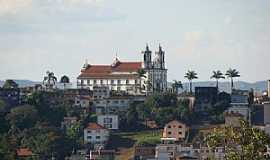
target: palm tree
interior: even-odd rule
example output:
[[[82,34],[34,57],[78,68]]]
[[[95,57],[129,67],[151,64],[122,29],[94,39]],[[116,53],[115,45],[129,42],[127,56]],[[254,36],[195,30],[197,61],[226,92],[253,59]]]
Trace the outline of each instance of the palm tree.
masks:
[[[146,78],[146,74],[145,76],[146,72],[144,69],[138,69],[137,73],[140,79],[140,93],[141,93],[142,87],[142,83],[141,82],[142,82],[141,78]]]
[[[185,74],[185,78],[187,78],[189,80],[190,92],[192,95],[192,80],[194,79],[198,79],[197,74],[195,71],[190,71],[190,70]]]
[[[183,85],[181,81],[174,80],[174,83],[172,84],[173,92],[176,92],[174,93],[178,94],[178,90],[179,88],[183,89]]]
[[[229,71],[228,69],[225,75],[229,78],[231,79],[231,90],[233,90],[234,86],[233,78],[238,77],[240,77],[239,71],[235,70],[237,69],[231,69],[230,67]]]
[[[57,81],[56,75],[55,77],[54,74],[55,73],[48,71],[46,72],[47,76],[44,77],[43,83],[46,87],[46,89],[52,89],[55,85]]]
[[[213,71],[213,75],[209,78],[214,79],[212,78],[216,79],[216,86],[218,90],[218,85],[219,81],[218,83],[219,79],[225,79],[225,77],[224,77],[222,72],[219,70],[215,71]]]
[[[64,89],[65,91],[66,84],[70,83],[70,80],[68,76],[65,75],[61,77],[60,82],[60,83],[64,84]]]

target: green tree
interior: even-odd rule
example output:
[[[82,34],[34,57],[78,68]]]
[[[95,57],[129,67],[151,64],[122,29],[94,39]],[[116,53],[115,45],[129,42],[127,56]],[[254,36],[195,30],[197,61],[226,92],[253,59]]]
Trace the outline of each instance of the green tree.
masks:
[[[234,83],[233,78],[238,77],[240,77],[239,71],[235,70],[237,69],[233,69],[229,68],[231,69],[227,70],[225,75],[229,78],[231,79],[231,90],[235,89],[234,88]]]
[[[22,129],[29,128],[33,127],[38,119],[38,113],[34,106],[26,105],[22,105],[24,106],[19,106],[12,109],[11,109],[10,113],[6,116],[7,120],[10,122],[11,126],[13,126],[22,130]]]
[[[7,134],[3,134],[5,135],[0,135],[0,154],[1,160],[14,160],[16,159],[16,155],[15,148],[11,145],[10,140]]]
[[[189,80],[190,92],[192,95],[192,80],[194,79],[198,79],[197,74],[195,71],[191,71],[189,70],[185,75],[184,77],[188,79]]]
[[[212,74],[211,79],[216,79],[216,87],[219,88],[219,79],[225,79],[225,77],[224,77],[222,72],[218,70],[217,71],[213,71],[213,76]]]
[[[35,127],[28,130],[21,141],[22,147],[26,147],[31,149],[35,154],[38,154],[40,160],[41,159],[47,159],[51,158],[52,154],[57,158],[55,159],[64,159],[64,158],[67,154],[71,152],[72,148],[70,143],[69,142],[61,132],[57,128],[46,126],[41,124],[37,124]]]
[[[139,117],[138,113],[136,109],[136,107],[132,106],[131,106],[128,111],[126,117],[127,117],[126,122],[127,120],[127,125],[131,127],[128,127],[133,130],[135,129],[139,129],[138,127]]]
[[[2,133],[6,133],[8,131],[9,127],[9,125],[6,119],[5,118],[6,114],[5,101],[0,98],[0,134]]]
[[[7,80],[6,80],[3,86],[3,88],[9,89],[12,88],[18,88],[18,84],[13,80],[9,79]]]
[[[231,126],[220,129],[216,129],[216,130],[206,137],[205,142],[206,140],[207,145],[213,149],[217,147],[224,147],[225,149],[225,159],[228,160],[265,160],[270,158],[265,156],[266,148],[270,143],[270,139],[268,135],[264,132],[261,130],[254,128],[251,127],[247,121],[241,120],[240,123],[241,124],[239,128],[235,128],[231,127]]]
[[[57,80],[57,78],[54,74],[53,72],[48,71],[47,70],[46,75],[43,80],[43,85],[45,85],[46,89],[53,89],[56,84]]]
[[[61,83],[64,85],[64,89],[65,91],[66,84],[70,83],[70,80],[68,76],[65,75],[61,77],[60,82]]]
[[[172,85],[172,88],[174,93],[178,94],[178,92],[179,88],[183,89],[183,85],[181,81],[177,81],[175,79]]]
[[[165,108],[160,108],[158,109],[156,114],[156,118],[155,118],[159,126],[163,126],[170,121],[174,120],[177,116],[172,107],[163,107]]]

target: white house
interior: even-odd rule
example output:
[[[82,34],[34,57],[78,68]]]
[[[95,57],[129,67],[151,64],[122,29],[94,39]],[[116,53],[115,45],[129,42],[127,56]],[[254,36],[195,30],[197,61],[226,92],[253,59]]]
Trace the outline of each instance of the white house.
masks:
[[[109,130],[106,128],[96,123],[89,123],[87,127],[84,130],[84,141],[85,143],[98,144],[106,144],[109,139]]]
[[[98,124],[99,124],[104,127],[110,129],[115,130],[119,129],[119,124],[118,115],[99,115],[97,118]]]

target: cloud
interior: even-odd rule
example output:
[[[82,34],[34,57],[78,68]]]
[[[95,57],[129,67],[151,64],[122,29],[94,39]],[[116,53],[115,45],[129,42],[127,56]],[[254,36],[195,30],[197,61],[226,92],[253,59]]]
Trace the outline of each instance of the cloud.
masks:
[[[61,8],[79,6],[99,6],[102,4],[103,0],[0,0],[0,15],[4,15],[17,14],[21,12],[19,11],[30,10],[34,8],[45,7],[43,6],[50,7],[56,7]]]
[[[117,21],[125,19],[125,15],[119,12],[118,9],[107,7],[103,0],[0,0],[0,34],[6,34],[31,33],[43,33],[47,34],[47,31],[52,33],[59,32],[68,31],[75,32],[75,30],[80,30],[86,28],[93,27],[92,23],[101,23],[106,22]]]
[[[22,10],[23,10],[32,6],[33,2],[32,0],[0,0],[0,13],[1,15],[10,14],[15,14]]]

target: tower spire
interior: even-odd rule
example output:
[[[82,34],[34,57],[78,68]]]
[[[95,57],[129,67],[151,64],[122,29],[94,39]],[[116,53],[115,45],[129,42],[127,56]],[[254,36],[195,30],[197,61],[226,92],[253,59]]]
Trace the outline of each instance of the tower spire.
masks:
[[[146,51],[149,51],[149,46],[147,42],[146,45]]]
[[[159,51],[162,51],[162,47],[160,43],[159,44]]]

